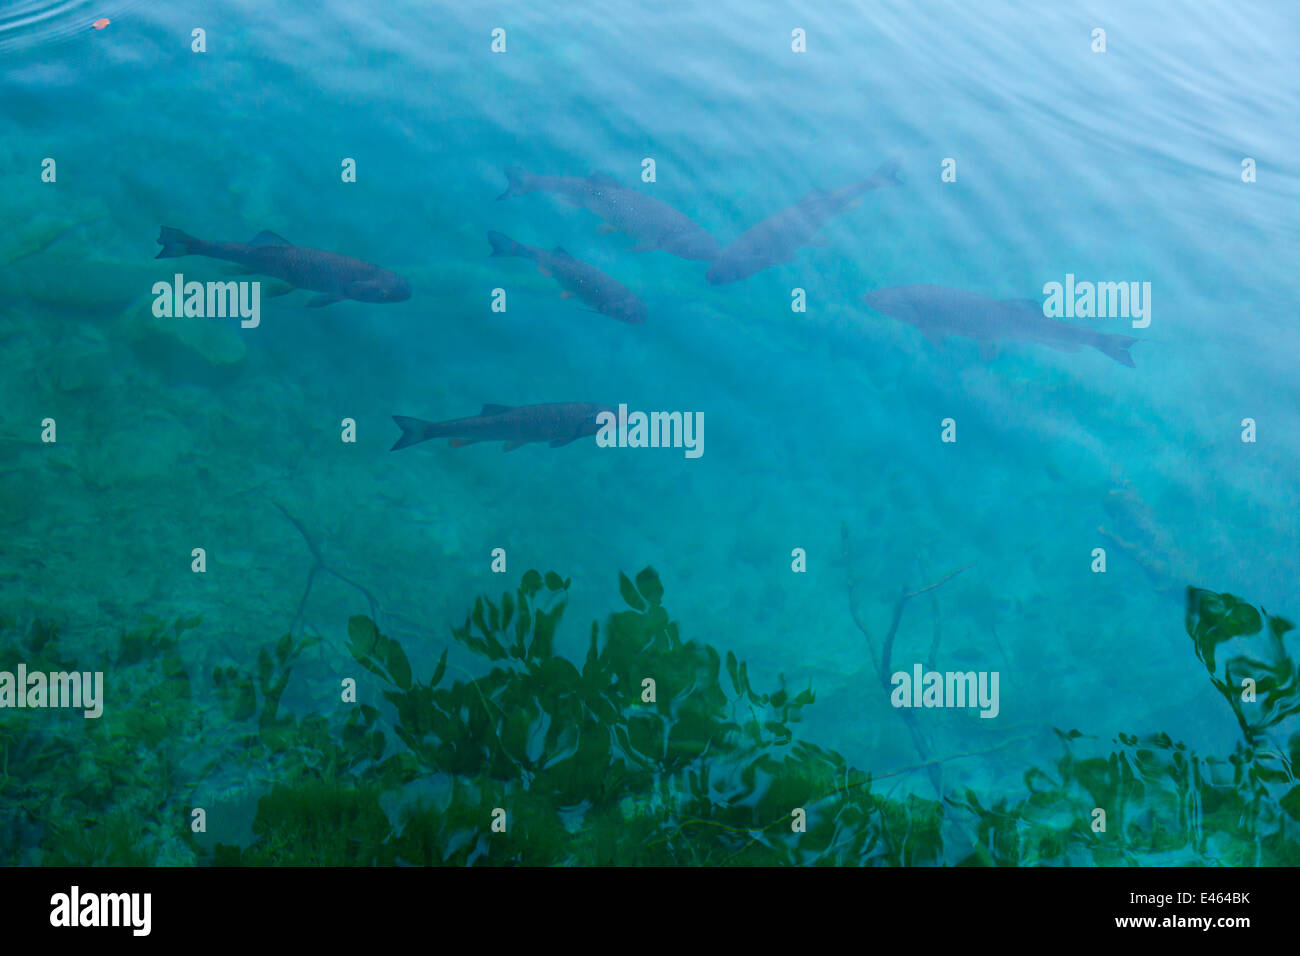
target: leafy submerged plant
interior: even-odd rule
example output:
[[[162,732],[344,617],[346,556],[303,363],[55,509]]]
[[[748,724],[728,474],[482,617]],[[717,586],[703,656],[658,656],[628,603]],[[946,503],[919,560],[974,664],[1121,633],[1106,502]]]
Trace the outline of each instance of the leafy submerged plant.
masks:
[[[1283,641],[1291,626],[1230,596],[1189,590],[1188,634],[1242,727],[1244,739],[1228,758],[1200,757],[1164,735],[1120,736],[1112,743],[1058,730],[1064,753],[1052,767],[1027,770],[1024,794],[990,801],[971,789],[936,800],[911,795],[888,799],[872,790],[870,776],[796,732],[812,690],[755,690],[743,661],[684,637],[662,605],[663,588],[653,569],[618,582],[625,607],[591,629],[582,660],[570,659],[554,649],[571,582],[531,571],[497,602],[480,597],[452,637],[479,666],[464,669],[443,652],[428,680],[420,680],[404,647],[362,615],[349,621],[349,654],[370,676],[358,702],[298,715],[284,704],[291,676],[312,641],[287,636],[261,652],[252,673],[228,666],[212,672],[216,709],[196,708],[176,637],[191,621],[169,630],[156,623],[122,637],[117,661],[118,707],[101,723],[82,721],[45,732],[22,719],[0,725],[0,860],[75,864],[191,862],[236,865],[696,864],[1041,865],[1186,863],[1295,864],[1298,860],[1300,733],[1281,741],[1282,726],[1297,712],[1297,669]],[[190,806],[207,803],[204,775],[233,773],[259,782],[251,833],[235,842],[203,843],[186,826]],[[71,670],[52,630],[39,627],[0,642],[0,670],[11,659]],[[208,742],[202,769],[182,759],[199,738]],[[1096,810],[1105,810],[1106,828],[1096,828]]]
[[[1065,753],[1053,768],[1028,770],[1025,795],[985,806],[973,790],[937,802],[913,795],[889,800],[871,792],[869,775],[849,766],[841,755],[799,739],[794,730],[814,694],[784,686],[763,694],[751,687],[746,664],[699,641],[685,640],[662,605],[663,588],[652,568],[618,582],[626,609],[611,615],[603,631],[593,623],[584,660],[571,661],[554,650],[570,582],[532,571],[497,603],[481,597],[453,637],[490,669],[447,682],[448,654],[444,651],[429,681],[418,681],[403,647],[364,616],[350,620],[350,652],[381,684],[397,746],[372,745],[372,759],[347,765],[358,803],[349,806],[350,842],[342,849],[331,829],[318,827],[310,789],[264,801],[246,862],[279,862],[265,836],[272,832],[333,851],[303,850],[311,860],[424,864],[932,864],[955,860],[977,865],[1296,862],[1294,758],[1261,748],[1253,730],[1229,759],[1201,758],[1164,735],[1121,736],[1109,747],[1076,731],[1058,733]],[[1255,673],[1265,699],[1262,723],[1243,718],[1243,729],[1271,725],[1294,711],[1295,668],[1280,641],[1287,624],[1250,613],[1232,596],[1191,592],[1188,631],[1213,674],[1216,660],[1209,650],[1240,634],[1266,634],[1268,656],[1223,658],[1226,674]],[[409,796],[381,817],[373,790]],[[1096,809],[1106,811],[1107,827],[1096,829]],[[944,820],[965,824],[952,830],[944,843]],[[294,805],[297,823],[284,819]],[[335,795],[328,813],[340,813]]]
[[[620,589],[629,609],[611,616],[603,635],[594,624],[581,668],[553,650],[569,584],[557,575],[531,572],[498,603],[480,598],[454,638],[493,666],[487,673],[448,682],[445,651],[429,681],[416,680],[404,649],[363,616],[350,620],[350,649],[357,662],[382,680],[400,749],[354,773],[356,785],[395,790],[430,781],[441,784],[441,799],[425,796],[402,805],[397,827],[372,814],[367,835],[351,831],[362,846],[383,848],[372,856],[405,863],[771,863],[850,860],[891,847],[883,804],[869,792],[867,775],[851,770],[839,755],[796,740],[791,727],[814,697],[810,689],[793,694],[783,683],[767,694],[751,688],[746,665],[696,641],[684,641],[661,604],[663,588],[649,567],[632,581],[620,575]],[[258,838],[239,860],[272,862],[266,834],[274,826],[313,844],[315,810],[306,788],[316,783],[289,785],[299,796],[296,824],[286,824],[287,792],[262,800],[255,829]],[[913,832],[911,854],[923,854],[924,841]]]

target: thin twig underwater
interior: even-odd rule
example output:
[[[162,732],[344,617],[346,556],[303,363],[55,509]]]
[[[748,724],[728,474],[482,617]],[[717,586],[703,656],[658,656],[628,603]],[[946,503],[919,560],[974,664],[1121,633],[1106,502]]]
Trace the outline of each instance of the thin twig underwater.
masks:
[[[864,624],[858,609],[855,578],[851,567],[849,534],[847,522],[841,521],[842,552],[847,574],[850,613],[855,624],[867,640],[873,665],[882,688],[888,693],[891,688],[891,661],[893,645],[907,602],[912,598],[935,590],[971,566],[972,562],[954,570],[932,584],[911,590],[905,589],[895,602],[890,626],[882,645],[878,648],[868,627]],[[938,798],[943,799],[941,764],[943,759],[936,760],[915,716],[909,709],[898,709],[898,715],[907,727],[915,748],[922,761],[912,769],[925,768]]]
[[[313,564],[308,573],[307,582],[289,629],[292,635],[300,624],[305,626],[305,608],[317,573],[321,571],[329,573],[360,591],[367,599],[373,620],[380,620],[380,606],[373,594],[364,586],[342,574],[327,564],[320,546],[308,532],[300,520],[293,516],[280,501],[272,499],[272,502],[298,531],[306,544],[313,558]]]

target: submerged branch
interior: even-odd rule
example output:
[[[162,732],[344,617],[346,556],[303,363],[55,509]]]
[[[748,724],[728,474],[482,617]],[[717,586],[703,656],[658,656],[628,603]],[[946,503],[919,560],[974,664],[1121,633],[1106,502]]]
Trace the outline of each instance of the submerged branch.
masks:
[[[847,571],[850,612],[855,624],[867,640],[879,682],[887,694],[891,689],[891,663],[893,644],[907,603],[911,598],[935,590],[971,566],[972,562],[954,570],[935,583],[910,591],[906,588],[894,604],[891,623],[882,646],[878,650],[870,632],[863,622],[858,610],[855,581],[850,560],[849,536],[847,522],[841,522],[842,551]],[[941,760],[934,759],[915,716],[910,710],[898,709],[898,715],[907,727],[915,748],[922,761],[919,767],[925,767],[937,793],[942,799]]]
[[[290,633],[294,633],[299,624],[305,624],[306,605],[312,589],[317,572],[322,571],[330,574],[361,592],[365,597],[369,605],[372,620],[378,622],[380,618],[380,606],[374,596],[366,587],[342,574],[326,564],[321,548],[298,519],[291,514],[278,500],[272,499],[273,503],[297,530],[306,544],[313,558],[313,564],[309,571],[304,591],[300,599],[296,613],[290,627]]]

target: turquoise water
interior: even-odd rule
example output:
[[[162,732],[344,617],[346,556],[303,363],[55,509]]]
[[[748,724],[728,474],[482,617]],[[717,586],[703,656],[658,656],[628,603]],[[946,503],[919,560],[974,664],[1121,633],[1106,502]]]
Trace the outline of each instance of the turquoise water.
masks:
[[[426,675],[478,593],[501,593],[531,566],[573,577],[564,641],[580,655],[588,624],[617,606],[616,573],[654,565],[684,633],[738,653],[765,685],[779,673],[819,693],[806,730],[863,768],[901,768],[919,757],[879,684],[847,595],[854,581],[863,622],[883,636],[898,594],[965,571],[906,607],[893,663],[1001,673],[1001,713],[925,712],[934,755],[1002,748],[946,765],[947,778],[992,793],[1019,787],[1022,767],[1054,751],[1049,727],[1166,732],[1197,747],[1229,749],[1239,733],[1183,633],[1181,587],[1230,591],[1280,614],[1298,615],[1296,302],[1298,13],[1293,3],[1046,4],[510,3],[22,3],[0,11],[3,373],[0,377],[0,611],[54,621],[88,661],[143,617],[203,616],[181,651],[199,669],[243,660],[290,628],[323,637],[319,674],[338,674],[348,615],[375,612]],[[600,173],[686,213],[724,244],[810,192],[860,180],[893,156],[905,183],[868,193],[793,258],[733,284],[709,285],[705,266],[599,231],[599,217],[542,193],[500,200],[507,165],[555,176]],[[266,299],[255,330],[228,319],[153,319],[151,286],[161,279],[228,279],[223,264],[200,258],[154,261],[159,226],[240,242],[267,228],[296,244],[371,261],[410,280],[409,301],[306,308],[307,291]],[[1065,278],[1151,283],[1151,326],[1097,318],[1092,328],[1138,337],[1129,369],[1100,354],[1009,341],[990,357],[965,338],[939,346],[861,301],[874,288],[932,283],[1004,299],[1033,298]],[[589,438],[563,447],[424,444],[392,454],[395,414],[441,421],[475,414],[484,403],[521,405],[574,401],[704,413],[705,451],[600,448]],[[585,310],[522,260],[489,258],[488,230],[593,263],[643,298],[649,319],[633,326]],[[304,530],[338,577],[316,576]],[[491,574],[492,549],[506,549],[508,574]],[[42,419],[57,420],[57,444],[40,442]],[[1095,547],[1107,548],[1107,573],[1090,571]],[[792,549],[806,549],[807,573],[791,572]],[[356,420],[356,443],[340,441],[342,419]],[[206,53],[191,52],[193,28],[206,29]],[[207,549],[207,572],[189,569],[196,547]],[[956,420],[957,442],[939,441],[945,418]],[[806,30],[806,53],[791,51],[792,29]],[[791,311],[793,288],[806,290],[807,312]],[[356,160],[356,183],[341,181],[343,158]],[[57,161],[57,181],[41,182],[44,158]],[[1242,419],[1256,421],[1257,442],[1242,442]],[[507,290],[508,311],[491,310],[495,288]]]

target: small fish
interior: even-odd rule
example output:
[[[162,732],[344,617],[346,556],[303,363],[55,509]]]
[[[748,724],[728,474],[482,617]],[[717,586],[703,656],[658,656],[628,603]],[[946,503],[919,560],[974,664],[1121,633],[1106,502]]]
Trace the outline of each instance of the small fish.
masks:
[[[1123,477],[1117,469],[1113,469],[1111,486],[1103,506],[1114,523],[1113,527],[1098,526],[1098,532],[1111,541],[1144,569],[1159,592],[1181,594],[1183,589],[1200,581],[1196,564],[1179,546],[1174,536],[1156,516],[1154,511],[1138,492],[1131,481]]]
[[[595,417],[604,410],[613,413],[611,408],[587,403],[550,403],[515,407],[486,403],[478,415],[444,422],[433,422],[402,416],[393,416],[393,420],[402,430],[402,435],[390,450],[395,451],[432,438],[449,437],[451,447],[461,447],[479,442],[501,441],[505,443],[503,451],[511,451],[528,443],[548,442],[551,448],[564,446],[582,437],[593,435],[599,430]]]
[[[974,339],[980,343],[982,355],[992,356],[996,340],[1020,340],[1034,342],[1062,351],[1077,352],[1086,346],[1094,348],[1122,365],[1136,367],[1128,350],[1138,339],[1071,325],[1043,315],[1041,303],[1034,300],[999,300],[962,290],[930,285],[915,285],[874,290],[863,297],[869,307],[918,328],[930,343],[940,344],[950,335]]]
[[[95,20],[91,27],[96,30],[102,30],[109,26],[111,22],[108,18],[102,18]]]
[[[597,268],[574,258],[559,246],[550,251],[521,244],[498,232],[490,231],[488,235],[493,257],[521,257],[533,260],[542,274],[556,279],[563,291],[563,297],[575,297],[593,307],[594,311],[627,323],[640,324],[646,320],[647,312],[645,304],[627,288]]]
[[[173,227],[162,227],[158,241],[164,247],[156,258],[197,255],[239,263],[251,271],[280,279],[297,288],[324,293],[311,299],[308,306],[319,307],[347,299],[373,303],[397,302],[410,298],[411,292],[407,279],[367,262],[330,252],[296,246],[268,230],[260,232],[248,243],[199,240]]]
[[[558,195],[569,204],[579,206],[601,217],[610,231],[624,232],[638,242],[633,251],[662,250],[689,260],[710,261],[718,254],[720,247],[714,238],[684,214],[663,202],[623,186],[607,175],[597,174],[585,178],[535,175],[519,167],[510,167],[505,170],[509,186],[498,200],[534,192],[550,192]]]
[[[891,160],[881,165],[871,177],[833,191],[813,189],[797,204],[773,215],[744,232],[715,258],[706,274],[707,281],[713,284],[723,284],[743,279],[771,266],[791,261],[801,247],[812,242],[826,222],[852,205],[865,192],[878,188],[902,183],[898,176],[898,162]]]

